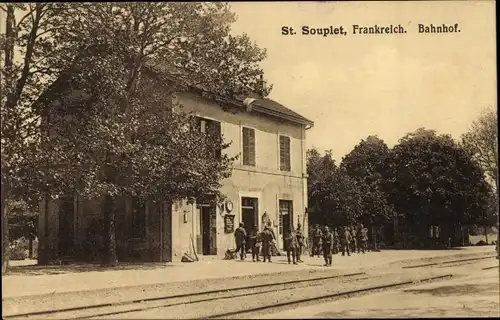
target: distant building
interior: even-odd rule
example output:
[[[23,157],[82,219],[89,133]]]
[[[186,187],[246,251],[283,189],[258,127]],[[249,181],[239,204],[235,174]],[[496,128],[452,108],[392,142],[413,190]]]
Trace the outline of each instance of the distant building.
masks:
[[[275,227],[279,246],[283,246],[282,235],[287,225],[301,223],[306,234],[308,221],[305,211],[307,204],[306,148],[305,144],[306,132],[314,123],[275,101],[257,96],[226,101],[238,112],[226,112],[217,101],[209,101],[192,90],[175,95],[186,111],[193,111],[199,119],[199,130],[215,130],[223,134],[227,141],[232,141],[231,147],[224,151],[231,155],[241,154],[238,161],[234,163],[232,177],[224,181],[221,191],[227,195],[227,200],[223,206],[210,205],[201,201],[179,201],[172,205],[140,206],[131,199],[123,199],[121,206],[117,211],[116,227],[117,252],[119,261],[141,261],[162,262],[179,260],[184,252],[192,252],[193,245],[198,255],[223,255],[226,250],[234,247],[234,226],[243,221],[247,230],[257,224],[261,229],[265,220],[271,221]],[[86,200],[71,196],[63,199],[42,201],[39,223],[40,252],[44,252],[47,260],[64,258],[87,261],[98,259],[102,242],[101,235],[102,219],[99,202]]]

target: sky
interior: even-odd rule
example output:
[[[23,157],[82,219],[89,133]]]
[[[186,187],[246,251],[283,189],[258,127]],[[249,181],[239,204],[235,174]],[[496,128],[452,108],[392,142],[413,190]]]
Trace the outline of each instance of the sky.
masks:
[[[231,31],[236,34],[246,33],[261,47],[267,49],[267,58],[262,64],[266,79],[274,86],[270,97],[315,122],[314,127],[306,132],[306,147],[315,147],[322,151],[332,148],[334,157],[338,162],[363,139],[370,135],[377,135],[391,147],[406,134],[422,127],[450,134],[458,140],[485,107],[496,106],[496,63],[495,6],[493,1],[401,2],[365,2],[332,3],[320,2],[232,2],[231,6],[238,18]],[[344,26],[349,34],[345,36],[327,37],[305,35],[281,36],[281,26],[291,26],[299,30],[304,25],[315,27]],[[401,25],[408,31],[404,34],[378,35],[352,35],[352,24],[365,25]],[[434,34],[418,34],[418,24],[432,24],[437,25],[459,23],[460,33]]]

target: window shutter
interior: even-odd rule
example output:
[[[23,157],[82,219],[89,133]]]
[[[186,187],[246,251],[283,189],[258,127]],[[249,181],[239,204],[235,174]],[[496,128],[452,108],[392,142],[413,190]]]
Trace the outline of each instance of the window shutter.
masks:
[[[251,129],[249,131],[249,165],[254,166],[255,166],[255,130]]]
[[[249,139],[248,128],[244,128],[242,129],[243,139],[243,165],[248,165],[249,163],[249,155],[250,157],[249,146],[250,142]]]
[[[217,138],[216,141],[218,141],[218,145],[216,146],[215,155],[216,159],[220,159],[222,154],[221,145],[221,137],[222,139],[221,132],[221,123],[219,122],[214,121],[212,122],[213,128],[213,133],[216,138]]]
[[[253,129],[243,127],[243,163],[244,165],[255,166],[255,130]]]
[[[280,170],[283,171],[290,171],[290,138],[286,136],[280,136],[279,141],[280,139]]]

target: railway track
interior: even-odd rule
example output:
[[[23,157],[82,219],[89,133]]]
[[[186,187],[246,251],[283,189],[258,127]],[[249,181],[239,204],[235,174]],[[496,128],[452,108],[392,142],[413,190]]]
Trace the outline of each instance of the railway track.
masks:
[[[455,260],[401,267],[400,270],[409,270],[398,273],[391,273],[377,272],[370,274],[361,272],[339,275],[318,276],[281,282],[250,285],[190,293],[159,296],[148,298],[110,303],[16,314],[4,315],[4,319],[48,318],[53,319],[101,319],[130,317],[135,318],[144,318],[141,314],[156,314],[160,318],[172,318],[172,314],[177,318],[246,318],[268,312],[276,312],[282,309],[300,307],[304,305],[340,299],[413,285],[423,282],[438,281],[455,276],[451,274],[430,275],[422,277],[420,272],[410,270],[420,268],[428,268],[429,271],[437,270],[431,267],[440,266],[444,267],[456,265],[460,266],[479,262],[492,257],[484,257]],[[250,295],[254,303],[244,308],[240,307],[244,305]],[[200,311],[204,314],[193,314],[191,307]],[[418,278],[407,277],[411,274],[418,274]]]
[[[334,280],[348,279],[352,281],[365,278],[366,273],[362,272],[339,275],[334,275],[287,281],[276,283],[271,283],[221,289],[174,295],[170,295],[136,300],[132,300],[113,303],[106,303],[87,306],[83,306],[16,314],[4,315],[3,319],[49,318],[70,319],[85,319],[97,317],[123,314],[131,312],[143,311],[158,308],[169,307],[188,304],[214,301],[226,298],[244,297],[253,294],[259,294],[283,291],[303,287],[313,287],[319,283]],[[144,304],[148,302],[148,306],[135,307],[139,304]],[[110,308],[119,309],[111,312],[105,311]]]
[[[474,258],[460,259],[453,260],[449,261],[436,262],[410,266],[404,266],[401,268],[406,269],[412,269],[426,267],[442,266],[444,267],[457,265],[470,264],[476,263],[478,261],[488,259],[492,259],[496,257],[493,255],[489,255],[487,256]]]
[[[238,318],[247,319],[252,316],[261,315],[265,313],[273,313],[281,311],[285,309],[301,307],[313,303],[321,303],[358,296],[366,294],[378,292],[386,290],[410,286],[418,284],[448,279],[454,276],[451,274],[424,278],[415,280],[403,281],[389,284],[372,286],[359,289],[349,290],[323,295],[294,300],[276,304],[250,308],[236,311],[210,315],[206,319],[224,319],[229,318],[233,319]]]

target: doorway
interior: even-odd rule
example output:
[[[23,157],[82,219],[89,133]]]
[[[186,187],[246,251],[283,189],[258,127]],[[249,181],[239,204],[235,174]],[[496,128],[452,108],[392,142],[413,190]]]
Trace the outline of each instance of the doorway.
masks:
[[[168,202],[148,202],[149,219],[150,225],[158,226],[158,243],[160,251],[154,255],[152,262],[156,262],[159,261],[160,263],[172,261],[172,203]]]
[[[217,255],[217,240],[216,233],[217,235],[216,214],[216,207],[212,205],[199,205],[200,220],[201,242],[201,250],[203,255]]]
[[[284,238],[283,240],[284,235],[288,232],[288,228],[293,225],[293,201],[291,200],[279,200],[279,234],[281,235],[282,239],[282,247],[284,244]]]
[[[74,231],[75,209],[74,196],[66,196],[60,198],[59,217],[58,247],[59,257],[71,257],[74,253]]]
[[[242,209],[242,221],[245,229],[248,235],[254,228],[254,226],[258,225],[258,198],[241,197]]]

